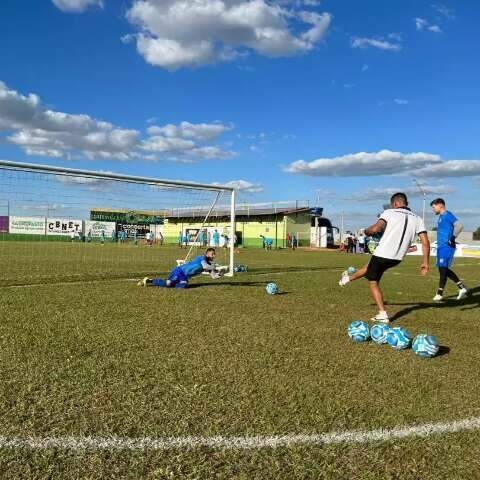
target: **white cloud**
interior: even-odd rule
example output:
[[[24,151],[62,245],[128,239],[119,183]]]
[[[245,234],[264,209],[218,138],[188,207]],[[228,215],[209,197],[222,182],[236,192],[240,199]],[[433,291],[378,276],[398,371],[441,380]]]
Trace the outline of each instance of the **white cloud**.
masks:
[[[103,9],[104,5],[103,0],[52,0],[53,4],[58,8],[64,12],[75,13],[81,13],[85,11],[92,6],[97,6]]]
[[[395,98],[394,101],[396,104],[401,105],[405,105],[409,104],[409,101],[405,99],[397,98]]]
[[[119,128],[107,122],[93,118],[85,114],[69,114],[48,109],[43,106],[39,97],[33,94],[26,96],[8,88],[4,83],[0,81],[0,131],[8,132],[7,141],[22,148],[27,154],[60,158],[77,158],[81,156],[90,159],[113,159],[125,161],[137,158],[148,160],[159,160],[158,154],[188,155],[193,159],[208,159],[233,158],[237,153],[230,151],[225,151],[217,146],[207,144],[233,128],[231,125],[224,125],[218,122],[194,124],[189,122],[182,122],[178,125],[152,126],[147,129],[147,136],[142,137],[141,131]]]
[[[198,124],[194,124],[187,122],[182,122],[178,126],[170,124],[162,127],[153,126],[148,128],[148,132],[152,135],[162,135],[166,137],[173,137],[191,139],[203,141],[210,140],[218,137],[229,130],[230,130],[234,127],[219,123],[205,124],[207,123]]]
[[[368,70],[369,69],[369,65],[365,64],[364,64],[361,69],[362,72],[364,72]]]
[[[344,177],[386,175],[403,173],[413,171],[425,166],[435,164],[442,161],[440,156],[421,152],[405,154],[388,150],[382,150],[374,153],[363,152],[330,158],[322,158],[309,162],[301,160],[292,163],[285,168],[286,172],[313,176],[330,177],[339,176]]]
[[[435,4],[431,6],[439,13],[444,17],[450,20],[456,19],[455,18],[454,10],[449,8],[444,5],[439,4]]]
[[[255,184],[251,182],[243,180],[233,180],[222,184],[218,183],[214,183],[214,185],[224,186],[226,187],[233,188],[239,192],[252,193],[258,193],[264,190],[263,186],[260,184]]]
[[[445,161],[441,163],[428,165],[415,172],[415,175],[423,177],[459,177],[476,176],[480,175],[480,160],[451,160],[449,161]]]
[[[195,67],[225,61],[229,61],[253,51],[261,55],[272,57],[289,56],[311,51],[326,34],[331,22],[331,16],[327,13],[320,14],[316,12],[299,9],[294,4],[290,7],[272,3],[265,0],[135,0],[127,13],[128,20],[138,28],[138,34],[126,36],[124,40],[135,39],[138,51],[148,63],[173,71],[185,67]]]
[[[388,201],[392,195],[398,192],[403,192],[409,197],[420,197],[423,195],[417,186],[409,186],[407,187],[376,187],[368,189],[366,191],[354,193],[347,198],[347,200],[354,201],[367,201],[378,202],[379,200]],[[443,185],[421,185],[427,195],[442,195],[455,192],[454,187]]]
[[[345,89],[350,89],[356,87],[356,84],[352,83],[346,83],[343,85]]]
[[[426,20],[418,17],[414,19],[417,31],[423,31],[421,30],[429,31],[435,33],[442,33],[442,32],[441,28],[437,25],[431,24]]]
[[[371,47],[387,51],[399,52],[402,48],[401,44],[397,43],[390,42],[384,39],[380,38],[354,37],[351,40],[351,44],[352,48],[361,48],[363,49]]]

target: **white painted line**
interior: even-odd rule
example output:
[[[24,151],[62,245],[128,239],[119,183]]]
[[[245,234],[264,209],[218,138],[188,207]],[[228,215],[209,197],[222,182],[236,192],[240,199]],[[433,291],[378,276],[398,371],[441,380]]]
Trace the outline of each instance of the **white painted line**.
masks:
[[[110,437],[47,437],[43,438],[29,437],[25,438],[0,436],[0,448],[42,450],[50,449],[69,450],[126,450],[130,451],[149,450],[163,450],[205,448],[241,450],[267,448],[273,449],[283,447],[332,445],[337,444],[363,444],[375,442],[385,442],[410,438],[473,431],[480,429],[480,416],[467,419],[445,423],[436,423],[390,429],[382,429],[367,431],[355,431],[335,432],[319,434],[291,434],[268,436],[243,436],[227,437],[223,436],[207,437],[196,437],[192,436],[155,438],[150,437],[134,438],[114,436]]]

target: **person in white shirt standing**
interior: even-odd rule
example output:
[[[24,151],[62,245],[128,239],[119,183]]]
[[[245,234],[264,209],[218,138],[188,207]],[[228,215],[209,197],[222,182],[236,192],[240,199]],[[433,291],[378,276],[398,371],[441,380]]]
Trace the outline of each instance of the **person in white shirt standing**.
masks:
[[[370,320],[386,323],[390,321],[384,305],[383,294],[379,285],[381,279],[385,271],[400,264],[406,255],[410,246],[419,235],[422,244],[423,256],[421,267],[421,273],[424,277],[429,271],[430,244],[423,220],[409,209],[407,197],[404,193],[396,193],[391,198],[391,209],[384,210],[376,223],[365,230],[366,235],[371,236],[383,232],[383,235],[368,265],[360,269],[353,275],[349,276],[347,271],[343,273],[339,285],[344,286],[350,282],[365,277],[369,282],[370,291],[380,312]]]

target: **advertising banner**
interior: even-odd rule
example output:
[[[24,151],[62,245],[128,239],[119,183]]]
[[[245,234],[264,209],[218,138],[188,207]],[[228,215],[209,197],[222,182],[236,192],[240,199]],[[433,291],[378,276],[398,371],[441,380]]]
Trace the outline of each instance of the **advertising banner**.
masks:
[[[46,226],[47,235],[63,235],[68,236],[72,233],[82,233],[82,220],[66,219],[52,218],[48,218]]]
[[[105,238],[110,238],[113,231],[115,231],[116,226],[115,222],[94,221],[88,220],[84,222],[84,233],[86,237],[99,238],[103,230]]]
[[[9,217],[7,216],[0,216],[0,233],[7,233],[9,228]]]
[[[14,234],[30,234],[45,235],[45,230],[46,222],[44,217],[27,217],[9,216],[9,233]]]

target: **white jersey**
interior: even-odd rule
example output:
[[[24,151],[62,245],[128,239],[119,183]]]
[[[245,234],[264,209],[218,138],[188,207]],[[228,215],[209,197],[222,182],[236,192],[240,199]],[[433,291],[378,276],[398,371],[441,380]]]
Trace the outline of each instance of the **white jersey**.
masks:
[[[420,233],[427,233],[422,219],[407,208],[386,209],[379,218],[386,222],[386,227],[382,237],[375,251],[374,256],[395,260],[403,260],[410,247]]]

